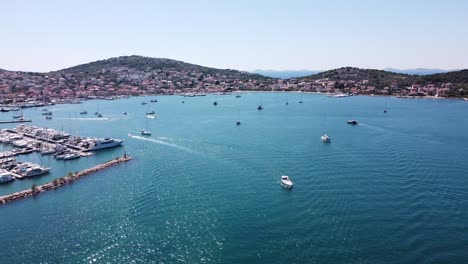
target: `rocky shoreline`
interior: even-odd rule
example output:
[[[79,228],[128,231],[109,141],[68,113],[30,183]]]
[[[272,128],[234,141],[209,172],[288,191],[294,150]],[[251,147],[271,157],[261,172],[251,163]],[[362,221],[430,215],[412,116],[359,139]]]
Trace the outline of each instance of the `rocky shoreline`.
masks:
[[[34,196],[41,193],[49,190],[53,190],[80,179],[81,178],[121,163],[126,162],[132,159],[132,158],[128,156],[123,156],[98,165],[84,170],[62,178],[58,178],[53,181],[42,185],[34,186],[30,189],[17,192],[4,196],[0,196],[0,205],[9,203],[15,201]]]

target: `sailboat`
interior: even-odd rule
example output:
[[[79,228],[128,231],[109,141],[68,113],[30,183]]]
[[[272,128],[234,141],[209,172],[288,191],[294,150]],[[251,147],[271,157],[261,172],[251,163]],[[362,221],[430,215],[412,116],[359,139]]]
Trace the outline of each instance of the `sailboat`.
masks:
[[[146,125],[145,124],[145,129],[142,129],[141,131],[141,135],[148,136],[152,135],[151,134],[151,132],[149,131],[147,127],[148,127],[148,118],[145,117]]]
[[[331,138],[326,134],[327,120],[327,113],[325,113],[325,127],[323,135],[321,137],[321,141],[325,143],[329,143],[331,142]],[[328,107],[327,105],[327,109],[328,111]]]
[[[24,117],[23,114],[22,108],[19,110],[21,111],[19,115],[13,115],[13,118],[16,119],[23,118]]]
[[[300,101],[299,99],[298,103],[303,103],[303,99],[302,101],[303,96],[302,91],[298,91],[301,93],[300,97]]]
[[[98,115],[99,113],[99,104],[97,104],[97,111],[93,114]]]
[[[83,115],[88,114],[88,112],[84,109],[84,105],[83,108],[81,112],[79,113]]]
[[[148,106],[148,111],[145,113],[148,115],[155,115],[155,111],[154,110],[150,110],[149,104]]]
[[[388,98],[387,97],[385,101],[386,103],[386,107],[385,105],[384,113],[387,113],[388,105]]]

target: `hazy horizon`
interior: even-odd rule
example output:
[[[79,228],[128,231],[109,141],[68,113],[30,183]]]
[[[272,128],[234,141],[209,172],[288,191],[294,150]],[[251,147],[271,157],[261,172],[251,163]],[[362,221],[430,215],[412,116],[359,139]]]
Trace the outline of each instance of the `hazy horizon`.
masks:
[[[122,1],[82,1],[58,2],[48,0],[44,1],[6,2],[2,5],[4,13],[1,17],[3,39],[0,43],[0,69],[19,71],[48,72],[108,58],[136,54],[149,57],[168,58],[209,67],[250,71],[258,69],[279,70],[326,70],[347,66],[377,69],[393,68],[398,69],[413,69],[417,68],[450,70],[468,68],[468,35],[462,34],[468,27],[468,3],[463,1],[404,1],[380,2],[368,0],[356,1],[297,1],[290,3],[279,1],[194,2],[178,1],[141,1],[130,3]]]

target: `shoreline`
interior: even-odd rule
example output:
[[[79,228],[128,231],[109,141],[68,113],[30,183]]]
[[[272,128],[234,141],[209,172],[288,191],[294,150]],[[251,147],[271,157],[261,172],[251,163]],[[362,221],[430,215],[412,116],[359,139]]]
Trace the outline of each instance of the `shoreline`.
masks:
[[[356,95],[348,96],[349,97],[358,96],[379,97],[392,97],[400,99],[422,99],[443,100],[455,100],[468,101],[468,97],[447,97],[425,96],[408,96],[394,95],[372,94],[354,94]],[[244,93],[295,93],[302,94],[300,93],[309,94],[316,94],[331,95],[336,93],[311,92],[305,91],[271,91],[247,90],[243,90],[241,91],[237,91],[235,92]]]
[[[130,161],[133,157],[125,156],[123,157],[119,157],[114,159],[92,167],[71,175],[55,179],[51,182],[36,186],[34,186],[29,189],[9,194],[8,195],[0,196],[0,205],[4,205],[12,202],[35,196],[43,192],[56,189],[78,180],[82,178],[90,175],[96,172],[106,169],[124,162]]]

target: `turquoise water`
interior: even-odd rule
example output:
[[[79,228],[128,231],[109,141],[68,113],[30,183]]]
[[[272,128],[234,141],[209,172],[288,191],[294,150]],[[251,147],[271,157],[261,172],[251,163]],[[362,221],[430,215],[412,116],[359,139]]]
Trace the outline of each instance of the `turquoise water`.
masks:
[[[124,147],[103,151],[92,157],[66,162],[36,155],[20,156],[18,160],[29,160],[52,167],[52,174],[0,186],[0,195],[28,188],[34,183],[44,183],[73,171],[80,170],[121,155],[125,149],[135,160],[95,174],[65,187],[31,198],[0,207],[0,263],[314,263],[465,263],[468,258],[468,103],[455,100],[418,100],[376,97],[352,97],[335,99],[313,94],[304,94],[299,105],[300,95],[291,93],[250,93],[236,99],[233,95],[186,98],[175,96],[158,96],[158,103],[149,103],[150,98],[134,98],[111,101],[88,101],[81,105],[58,105],[51,107],[54,119],[45,121],[40,109],[26,109],[25,115],[32,118],[34,125],[52,127],[83,136],[125,138]],[[146,122],[144,114],[149,106],[157,113],[158,119],[147,119],[152,138],[128,138],[127,133],[138,135]],[[279,185],[280,175],[289,175],[295,182],[295,188],[290,192]],[[91,118],[98,107],[105,120],[84,119],[79,113],[84,107],[89,113],[87,118]],[[324,144],[319,140],[324,129],[332,138],[332,144]],[[357,126],[346,125],[347,119],[356,119],[361,123]],[[263,104],[264,111],[255,110],[259,102]],[[10,118],[12,113],[3,113],[0,119]],[[148,102],[147,107],[139,104],[144,100]],[[239,118],[241,126],[234,125]],[[216,99],[219,106],[211,105]],[[389,113],[382,113],[387,106]]]

